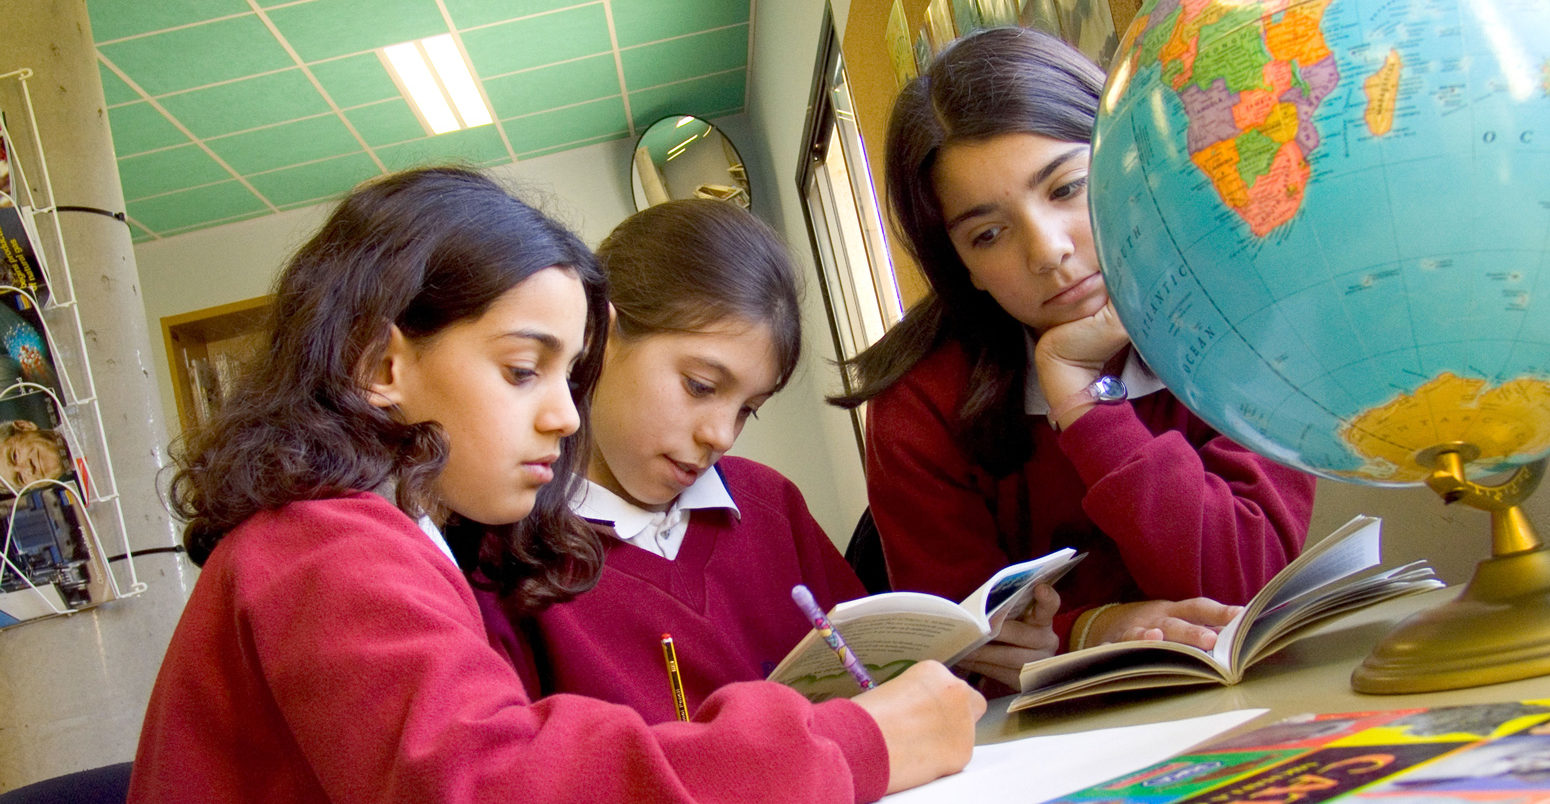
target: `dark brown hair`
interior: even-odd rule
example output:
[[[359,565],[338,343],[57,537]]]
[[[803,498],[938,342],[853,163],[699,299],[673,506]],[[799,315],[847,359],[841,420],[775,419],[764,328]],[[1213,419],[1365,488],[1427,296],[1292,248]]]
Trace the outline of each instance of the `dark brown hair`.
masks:
[[[1021,325],[987,293],[975,288],[946,231],[931,174],[941,148],[960,142],[976,142],[1011,133],[1029,133],[1069,142],[1090,142],[1104,76],[1101,70],[1078,51],[1057,38],[1030,28],[993,28],[971,34],[950,45],[923,74],[905,85],[892,108],[886,142],[886,191],[895,229],[904,236],[931,289],[882,339],[844,366],[855,381],[853,392],[828,400],[841,407],[852,408],[883,392],[936,347],[951,340],[962,345],[971,366],[969,391],[958,411],[960,434],[975,460],[995,474],[1009,473],[1026,461],[1032,448],[1023,413],[1022,390],[1028,366]]]
[[[729,202],[705,199],[671,201],[649,207],[624,220],[598,247],[598,256],[608,279],[618,334],[629,340],[664,332],[696,332],[730,317],[770,326],[779,368],[777,390],[786,384],[796,369],[801,349],[799,286],[789,252],[776,234],[754,215]]]
[[[587,345],[570,378],[583,427],[564,441],[554,480],[539,491],[533,512],[519,523],[494,528],[453,517],[445,532],[465,570],[477,565],[524,609],[535,609],[570,597],[594,584],[603,558],[597,536],[569,512],[567,504],[576,466],[587,450],[586,406],[600,369],[607,324],[606,285],[591,253],[574,235],[482,175],[462,168],[427,168],[390,175],[356,187],[291,259],[276,282],[266,349],[247,365],[234,390],[207,426],[187,434],[180,445],[170,498],[172,510],[185,521],[184,544],[192,560],[201,566],[228,531],[261,510],[395,484],[398,507],[415,516],[430,509],[432,484],[449,455],[446,439],[434,421],[407,425],[367,401],[363,372],[383,353],[393,323],[412,341],[430,338],[450,325],[481,316],[498,297],[540,271],[558,265],[580,278],[588,300]]]

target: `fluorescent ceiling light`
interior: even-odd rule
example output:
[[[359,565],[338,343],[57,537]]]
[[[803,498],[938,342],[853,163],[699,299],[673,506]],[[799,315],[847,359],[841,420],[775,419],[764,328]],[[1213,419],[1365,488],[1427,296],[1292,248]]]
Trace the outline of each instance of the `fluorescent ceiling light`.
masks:
[[[493,119],[480,94],[467,62],[463,58],[450,34],[443,34],[422,40],[422,45],[465,127],[469,128],[492,123]]]
[[[449,33],[412,42],[402,43],[382,48],[382,57],[400,87],[408,97],[417,114],[434,135],[491,123],[493,119],[479,92],[473,76]]]

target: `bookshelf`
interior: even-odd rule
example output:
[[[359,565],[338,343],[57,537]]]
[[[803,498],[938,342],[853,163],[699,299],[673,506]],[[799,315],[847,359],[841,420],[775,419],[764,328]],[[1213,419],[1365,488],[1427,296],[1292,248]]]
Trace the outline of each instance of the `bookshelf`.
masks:
[[[270,297],[263,296],[162,318],[161,322],[180,426],[184,431],[207,421],[229,388],[241,363],[254,355],[262,345],[261,340]]]

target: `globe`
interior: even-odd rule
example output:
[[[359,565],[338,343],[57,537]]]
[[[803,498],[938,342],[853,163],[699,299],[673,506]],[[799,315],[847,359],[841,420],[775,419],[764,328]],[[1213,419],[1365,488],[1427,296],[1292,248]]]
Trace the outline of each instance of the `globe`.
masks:
[[[1327,477],[1377,485],[1414,485],[1428,476],[1428,457],[1453,444],[1473,475],[1507,471],[1550,455],[1550,4],[1543,0],[1145,0],[1119,47],[1104,91],[1093,144],[1090,195],[1098,251],[1111,298],[1140,355],[1179,398],[1218,431],[1275,460]]]

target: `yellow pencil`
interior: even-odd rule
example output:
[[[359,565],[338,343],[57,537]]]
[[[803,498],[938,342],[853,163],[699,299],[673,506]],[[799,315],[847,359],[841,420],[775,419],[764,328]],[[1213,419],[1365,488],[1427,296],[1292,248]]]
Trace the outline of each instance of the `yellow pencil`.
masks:
[[[670,634],[664,633],[661,637],[661,642],[675,708],[679,721],[688,721],[690,718],[673,640]]]

